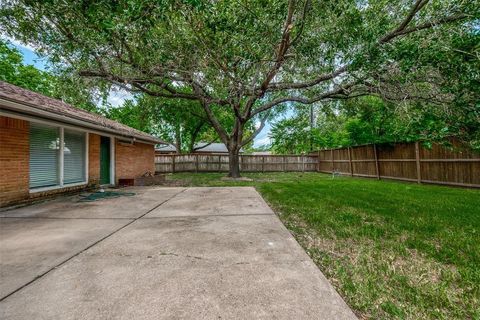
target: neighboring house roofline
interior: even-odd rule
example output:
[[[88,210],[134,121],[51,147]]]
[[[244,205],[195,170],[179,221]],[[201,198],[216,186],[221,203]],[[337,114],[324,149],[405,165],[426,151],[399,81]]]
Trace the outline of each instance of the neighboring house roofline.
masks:
[[[43,95],[0,81],[0,114],[13,117],[30,119],[33,121],[38,118],[47,121],[68,124],[86,129],[117,136],[122,139],[152,144],[164,144],[165,142],[155,137],[102,116],[85,111],[85,110],[76,108],[59,100],[47,97]]]
[[[176,149],[174,145],[170,143],[166,143],[166,142],[157,147],[155,149],[156,152],[176,152]]]
[[[194,144],[193,154],[198,153],[221,154],[228,154],[228,150],[224,143],[217,143],[199,142]],[[174,145],[170,143],[166,144],[156,148],[155,151],[160,153],[175,152],[177,151]],[[243,148],[239,151],[242,153],[244,152]]]
[[[215,142],[211,143],[205,142],[199,142],[194,145],[194,153],[228,153],[228,150],[225,144],[221,142],[219,143]],[[240,153],[244,152],[243,148],[240,148]]]

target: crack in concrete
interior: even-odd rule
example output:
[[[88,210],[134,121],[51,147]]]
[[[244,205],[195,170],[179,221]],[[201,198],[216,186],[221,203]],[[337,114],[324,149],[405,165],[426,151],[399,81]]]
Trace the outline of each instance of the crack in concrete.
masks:
[[[143,217],[154,210],[158,208],[178,195],[188,190],[185,188],[172,196],[156,205],[143,214],[134,219],[130,219],[130,221],[124,225],[111,232],[105,236],[100,239],[89,245],[85,248],[76,253],[44,272],[38,275],[33,279],[16,289],[11,292],[0,298],[0,302],[4,301],[4,300],[30,285],[39,279],[43,277],[52,271],[58,268],[74,258],[98,244],[104,240],[108,238],[127,227]]]
[[[163,256],[170,256],[181,257],[192,258],[200,260],[204,260],[205,258],[199,256],[185,255],[180,255],[175,253],[169,252],[162,252],[158,255]],[[153,256],[148,256],[151,257]]]

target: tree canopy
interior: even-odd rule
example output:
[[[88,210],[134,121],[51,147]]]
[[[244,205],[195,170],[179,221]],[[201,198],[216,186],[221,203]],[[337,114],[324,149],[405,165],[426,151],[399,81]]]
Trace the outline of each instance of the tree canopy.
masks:
[[[273,124],[270,135],[272,151],[279,154],[294,154],[305,153],[324,148],[335,148],[374,143],[380,144],[387,143],[421,141],[427,146],[434,142],[449,144],[453,138],[467,146],[476,149],[480,149],[480,113],[478,107],[476,112],[458,113],[458,109],[446,110],[435,105],[416,103],[403,104],[384,101],[377,97],[367,96],[339,102],[334,102],[315,107],[312,120],[309,108],[297,108],[293,116],[280,120]]]
[[[198,102],[178,99],[169,99],[154,97],[144,94],[139,94],[125,101],[119,106],[109,104],[107,100],[108,88],[104,88],[100,98],[100,91],[87,86],[78,78],[69,78],[68,73],[63,70],[64,74],[57,74],[47,70],[41,70],[33,65],[24,64],[22,53],[12,44],[0,39],[0,80],[55,98],[62,100],[77,107],[101,114],[109,118],[137,129],[157,136],[176,145],[178,152],[195,152],[195,144],[201,141],[214,142],[218,140],[218,136],[208,122]],[[228,120],[228,114],[224,112],[222,123],[226,126],[232,123],[232,119]]]
[[[458,0],[405,0],[399,1],[377,0],[353,1],[265,0],[182,1],[178,0],[152,1],[67,1],[63,0],[35,1],[7,0],[0,12],[1,31],[22,41],[32,44],[58,64],[71,67],[82,76],[103,79],[134,92],[140,92],[156,97],[198,101],[208,120],[230,152],[230,175],[239,176],[238,153],[241,147],[251,142],[273,112],[286,103],[309,104],[336,99],[346,99],[366,95],[375,95],[389,101],[425,101],[438,106],[449,105],[457,98],[472,106],[479,93],[465,87],[464,79],[457,79],[451,72],[460,71],[478,75],[478,69],[463,69],[461,60],[454,60],[456,50],[462,50],[464,42],[478,34],[475,27],[480,8],[474,1]],[[218,110],[227,110],[234,120],[232,127],[225,127],[219,120]],[[258,123],[257,130],[249,132],[245,128],[252,121]],[[479,59],[473,52],[466,52],[474,59]]]
[[[106,91],[100,91],[97,86],[95,90],[85,81],[68,72],[58,73],[40,70],[32,65],[24,64],[22,53],[6,41],[0,39],[0,80],[10,83],[35,92],[61,100],[87,110],[95,112],[99,112],[98,105],[99,100],[106,99]]]
[[[140,94],[132,99],[126,100],[122,106],[115,107],[111,106],[102,112],[109,118],[115,120],[137,129],[157,136],[163,140],[170,142],[175,146],[177,153],[191,153],[197,150],[195,145],[202,141],[208,144],[219,141],[218,135],[206,117],[201,106],[198,101],[177,99],[169,99],[158,97],[153,97],[146,94]],[[234,121],[233,116],[224,110],[216,110],[220,123],[226,128],[231,127]],[[250,126],[245,130],[253,130]]]

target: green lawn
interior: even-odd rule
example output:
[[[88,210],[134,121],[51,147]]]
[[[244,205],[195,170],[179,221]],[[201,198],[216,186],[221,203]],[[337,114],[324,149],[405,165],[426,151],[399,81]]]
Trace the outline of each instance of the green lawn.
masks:
[[[263,196],[359,317],[377,319],[480,319],[480,190],[474,190],[345,177],[336,177],[315,173],[281,173],[245,174],[253,182],[233,182],[220,180],[223,174],[200,174],[169,174],[167,178],[183,185],[202,186],[254,185]]]

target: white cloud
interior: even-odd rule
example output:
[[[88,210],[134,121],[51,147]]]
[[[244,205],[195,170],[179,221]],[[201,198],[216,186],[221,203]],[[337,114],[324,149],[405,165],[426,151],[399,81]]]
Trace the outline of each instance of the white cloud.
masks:
[[[129,99],[133,99],[133,95],[129,92],[127,90],[121,89],[113,89],[115,90],[111,90],[109,95],[106,101],[114,107],[121,107],[125,101],[125,100]]]

